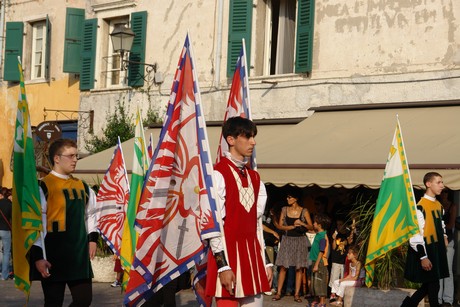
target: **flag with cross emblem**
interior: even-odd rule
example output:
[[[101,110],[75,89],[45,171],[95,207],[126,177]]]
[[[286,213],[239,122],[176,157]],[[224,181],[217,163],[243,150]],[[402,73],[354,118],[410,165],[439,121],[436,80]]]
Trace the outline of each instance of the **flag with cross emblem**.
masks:
[[[190,41],[187,35],[181,54],[177,70],[174,78],[166,115],[157,146],[154,152],[139,204],[136,222],[139,234],[137,246],[124,301],[126,305],[139,306],[162,287],[188,270],[203,258],[203,244],[201,240],[220,235],[219,213],[213,181],[213,167],[210,154],[205,122],[201,106],[201,100],[194,65]]]

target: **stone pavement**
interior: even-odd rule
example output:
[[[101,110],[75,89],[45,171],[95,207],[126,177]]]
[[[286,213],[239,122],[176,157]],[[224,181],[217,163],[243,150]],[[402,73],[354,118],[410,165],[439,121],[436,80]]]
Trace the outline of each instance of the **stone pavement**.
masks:
[[[110,283],[93,283],[93,301],[92,306],[122,306],[123,297],[119,288],[114,288],[110,287]],[[12,280],[5,281],[0,281],[0,306],[11,307],[20,307],[25,306],[25,298],[22,292],[15,288]],[[294,302],[292,296],[283,297],[280,301],[273,302],[270,296],[264,296],[264,307],[296,307],[305,306],[306,300],[301,303]],[[198,307],[194,294],[191,290],[184,290],[176,294],[176,300],[177,306],[188,307]],[[43,297],[40,282],[33,282],[31,289],[31,293],[28,307],[36,307],[43,306]],[[68,306],[71,301],[70,293],[67,288],[64,306]]]

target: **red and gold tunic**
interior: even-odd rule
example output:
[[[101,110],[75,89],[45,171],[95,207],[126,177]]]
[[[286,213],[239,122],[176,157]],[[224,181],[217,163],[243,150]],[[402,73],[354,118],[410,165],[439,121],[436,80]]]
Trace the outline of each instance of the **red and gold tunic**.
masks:
[[[257,204],[259,191],[261,182],[259,174],[255,171],[247,169],[239,170],[228,158],[224,158],[215,166],[215,170],[222,174],[225,180],[225,208],[226,214],[224,222],[225,245],[228,257],[228,263],[236,277],[236,281],[234,293],[236,298],[255,295],[263,292],[270,291],[263,258],[262,259],[263,252],[257,236]],[[218,277],[217,268],[213,255],[209,252],[208,263],[208,270],[206,292],[207,296],[224,297],[232,297],[226,289],[222,288],[220,281]]]

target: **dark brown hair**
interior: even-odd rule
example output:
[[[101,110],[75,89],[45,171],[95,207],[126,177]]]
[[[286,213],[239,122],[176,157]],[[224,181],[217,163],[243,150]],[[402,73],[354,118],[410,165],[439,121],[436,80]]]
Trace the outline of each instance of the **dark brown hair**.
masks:
[[[75,141],[71,139],[56,139],[56,140],[52,142],[50,146],[48,151],[49,155],[49,160],[52,166],[54,166],[54,157],[57,155],[63,154],[62,153],[65,147],[70,147],[77,148],[77,145]]]
[[[315,215],[314,219],[317,224],[321,225],[322,229],[325,230],[329,229],[329,228],[331,224],[331,220],[329,216],[325,214],[321,213],[319,213]]]
[[[423,179],[423,182],[426,187],[426,183],[431,181],[434,177],[439,177],[443,178],[442,177],[439,173],[435,172],[430,172],[426,173]]]
[[[239,116],[235,117],[228,118],[226,122],[222,125],[222,134],[225,139],[229,136],[236,138],[239,136],[244,136],[248,138],[257,136],[257,128],[255,124],[250,120]]]

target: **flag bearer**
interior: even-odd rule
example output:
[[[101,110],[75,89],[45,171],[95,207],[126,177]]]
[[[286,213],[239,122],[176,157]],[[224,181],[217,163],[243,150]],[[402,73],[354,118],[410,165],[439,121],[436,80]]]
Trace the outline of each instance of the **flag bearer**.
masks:
[[[40,191],[42,210],[44,249],[40,238],[32,248],[30,258],[32,279],[41,281],[45,301],[44,306],[63,306],[65,287],[68,286],[72,296],[71,306],[90,306],[92,299],[92,280],[93,274],[90,261],[95,256],[98,237],[96,226],[96,218],[94,214],[95,195],[87,184],[71,175],[75,169],[78,157],[76,143],[69,139],[57,139],[49,146],[49,158],[52,165],[52,171],[40,181]]]
[[[266,196],[266,191],[258,173],[247,167],[248,158],[252,155],[256,143],[254,138],[258,130],[253,122],[241,117],[232,117],[225,122],[222,129],[222,133],[229,146],[229,150],[215,167],[215,171],[218,194],[224,204],[222,211],[224,238],[213,238],[210,243],[213,253],[209,253],[206,295],[215,297],[217,306],[263,306],[263,292],[270,291],[270,284],[272,277],[272,270],[270,266],[265,267],[264,258],[263,237],[261,224],[258,219],[262,217],[265,208]]]
[[[436,196],[440,195],[444,187],[442,176],[438,173],[434,172],[429,172],[424,177],[423,181],[426,187],[426,191],[424,195],[417,205],[417,217],[419,225],[419,233],[415,234],[410,240],[410,248],[408,249],[405,272],[405,278],[413,282],[422,283],[421,287],[410,297],[406,297],[401,306],[404,307],[417,306],[420,301],[427,295],[431,307],[438,306],[439,280],[449,276],[446,250],[447,242],[447,238],[442,220],[442,206],[440,202],[436,200]]]

